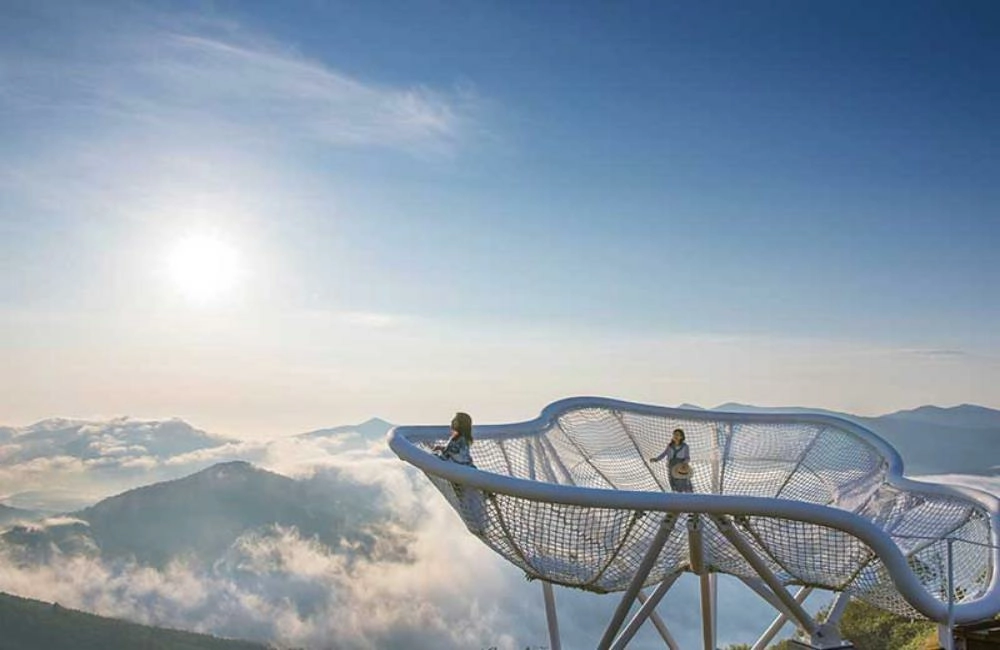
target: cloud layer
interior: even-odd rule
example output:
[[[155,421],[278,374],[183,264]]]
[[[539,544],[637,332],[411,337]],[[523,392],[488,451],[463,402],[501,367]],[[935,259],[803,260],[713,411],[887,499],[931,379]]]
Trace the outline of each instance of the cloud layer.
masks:
[[[0,50],[0,73],[10,83],[0,97],[0,105],[19,121],[67,126],[97,119],[106,126],[142,127],[145,134],[199,134],[219,143],[237,141],[243,143],[307,141],[336,146],[376,146],[419,153],[448,151],[470,133],[477,99],[466,89],[434,89],[419,83],[393,85],[351,76],[328,63],[233,22],[136,9],[114,12],[92,7],[75,11],[39,11],[37,19],[65,45],[56,49],[41,42],[20,49]]]
[[[9,551],[0,566],[0,590],[116,617],[237,637],[249,637],[290,646],[365,648],[519,647],[511,632],[526,629],[511,617],[529,613],[502,611],[514,603],[508,593],[518,577],[462,529],[461,525],[433,488],[395,461],[373,454],[339,457],[334,464],[364,483],[380,485],[403,527],[415,531],[404,559],[393,548],[375,549],[370,557],[335,553],[315,540],[302,538],[294,529],[273,528],[243,535],[211,569],[199,569],[179,559],[161,571],[129,562],[102,561],[93,554],[49,554],[46,565],[27,563]],[[54,519],[39,526],[64,527],[82,522]]]
[[[43,565],[8,552],[0,565],[0,590],[111,616],[228,636],[257,639],[289,647],[328,647],[352,649],[435,648],[497,648],[508,650],[548,646],[541,590],[467,532],[458,518],[424,477],[390,456],[382,445],[348,434],[316,439],[293,438],[242,448],[262,465],[301,477],[333,468],[342,479],[376,487],[400,535],[386,535],[370,555],[339,553],[290,529],[273,527],[244,534],[217,563],[207,568],[177,559],[160,571],[131,562],[103,560],[95,552],[66,554],[49,548]],[[562,637],[567,647],[587,647],[598,640],[618,598],[556,589]],[[744,640],[759,632],[761,619],[770,615],[769,607],[723,579],[722,604],[739,614],[724,623],[724,639]],[[659,608],[680,640],[695,643],[700,633],[696,581],[683,579]],[[635,647],[662,647],[662,643],[650,629],[642,631]],[[225,452],[221,449],[191,452],[201,462],[214,461]],[[39,525],[67,528],[82,522],[57,519]],[[405,553],[392,546],[407,539]]]
[[[158,475],[180,476],[228,459],[248,460],[266,469],[304,480],[329,471],[345,482],[371,487],[350,494],[376,494],[387,528],[369,553],[334,550],[292,528],[273,527],[246,532],[214,563],[207,565],[177,558],[159,570],[130,561],[104,559],[87,541],[84,521],[53,517],[25,535],[50,529],[52,534],[35,537],[60,541],[58,547],[32,547],[33,554],[4,549],[0,569],[0,590],[129,620],[276,643],[280,646],[359,649],[428,648],[497,648],[507,650],[548,646],[541,589],[474,538],[424,477],[393,457],[376,431],[366,435],[340,427],[316,435],[247,442],[227,442],[170,455],[151,452],[157,446],[147,438],[153,423],[121,420],[110,423],[78,423],[101,448],[131,451],[92,459],[67,456],[65,436],[46,436],[53,458],[40,455],[5,468],[2,476],[11,481],[33,476],[43,486],[74,478],[97,491],[109,491],[113,485]],[[593,647],[617,602],[617,597],[556,589],[562,641],[568,647]],[[771,608],[731,578],[720,577],[720,645],[753,640],[774,614]],[[697,580],[685,575],[658,609],[682,645],[699,644],[701,623]],[[921,477],[1000,493],[1000,478],[983,476],[942,475]],[[644,628],[635,641],[636,648],[663,647],[654,631]],[[819,593],[807,605],[814,611],[830,599]],[[134,462],[150,466],[142,475],[128,472]],[[57,434],[64,426],[39,427]],[[11,445],[20,435],[5,436]],[[90,445],[69,446],[86,451]],[[346,490],[330,497],[345,498]]]

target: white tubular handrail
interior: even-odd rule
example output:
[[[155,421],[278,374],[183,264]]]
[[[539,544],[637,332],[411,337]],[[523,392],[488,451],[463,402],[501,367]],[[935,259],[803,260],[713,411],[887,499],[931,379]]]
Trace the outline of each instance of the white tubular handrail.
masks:
[[[843,531],[864,543],[877,555],[902,598],[920,614],[940,624],[949,621],[949,606],[928,592],[889,533],[870,520],[851,511],[791,499],[740,495],[645,492],[544,483],[498,474],[443,461],[414,444],[440,439],[449,433],[446,426],[400,426],[388,432],[388,445],[397,456],[428,474],[457,484],[488,492],[539,502],[585,507],[715,515],[771,517],[798,521]],[[972,488],[920,482],[903,477],[903,462],[895,449],[871,431],[851,421],[825,414],[797,413],[734,413],[681,409],[625,402],[601,397],[578,397],[561,400],[547,406],[535,420],[511,424],[475,426],[477,439],[506,439],[540,434],[550,429],[561,415],[576,410],[594,408],[625,411],[634,414],[733,423],[781,423],[831,426],[850,434],[876,450],[887,466],[884,483],[904,492],[940,496],[963,501],[988,513],[992,565],[988,583],[982,596],[953,606],[953,621],[961,625],[991,618],[1000,613],[1000,499]]]

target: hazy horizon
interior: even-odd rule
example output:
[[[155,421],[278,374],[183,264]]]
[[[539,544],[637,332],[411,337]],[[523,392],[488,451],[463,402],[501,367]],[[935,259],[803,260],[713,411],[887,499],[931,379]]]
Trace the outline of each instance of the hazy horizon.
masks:
[[[297,436],[332,429],[350,430],[354,427],[378,421],[394,426],[399,425],[442,425],[446,423],[439,419],[415,422],[395,422],[376,414],[371,415],[355,422],[329,422],[301,430],[272,432],[262,435],[242,435],[238,432],[223,432],[203,427],[199,423],[178,415],[162,417],[145,417],[140,414],[122,414],[106,416],[98,414],[88,416],[56,415],[22,423],[0,422],[0,428],[8,428],[22,431],[35,426],[62,420],[73,422],[102,425],[119,421],[138,423],[164,423],[174,421],[181,422],[207,434],[227,439],[248,441],[278,439],[284,437]],[[726,402],[719,404],[707,405],[686,403],[678,404],[657,404],[663,406],[680,408],[717,409],[730,405],[736,405],[767,409],[797,409],[835,411],[850,416],[873,418],[883,417],[927,407],[947,410],[965,407],[982,408],[1000,412],[1000,409],[965,402],[948,405],[924,404],[888,412],[866,413],[852,413],[825,408],[806,405],[781,404],[765,405],[734,402]],[[537,411],[530,416],[526,416],[512,421],[532,419],[538,415]],[[478,424],[502,424],[498,421],[479,421]]]

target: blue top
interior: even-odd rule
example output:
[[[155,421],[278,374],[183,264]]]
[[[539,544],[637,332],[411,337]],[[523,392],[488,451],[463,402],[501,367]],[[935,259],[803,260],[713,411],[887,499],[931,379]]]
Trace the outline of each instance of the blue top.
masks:
[[[671,468],[683,462],[688,462],[690,459],[690,453],[689,448],[685,441],[678,446],[676,446],[671,442],[665,451],[665,453],[668,459],[668,463]]]
[[[458,435],[448,441],[447,445],[438,454],[440,458],[461,464],[468,465],[472,465],[470,444],[464,436]]]

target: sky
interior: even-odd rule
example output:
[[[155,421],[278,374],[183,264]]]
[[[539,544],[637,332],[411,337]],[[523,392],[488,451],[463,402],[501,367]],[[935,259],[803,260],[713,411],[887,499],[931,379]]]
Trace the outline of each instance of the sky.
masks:
[[[1000,406],[1000,255],[1000,7],[990,2],[633,2],[625,3],[236,1],[68,2],[8,0],[0,6],[0,423],[18,427],[46,417],[177,417],[224,436],[267,437],[380,417],[396,423],[444,423],[459,409],[483,423],[529,419],[556,398],[587,394],[658,404],[812,406],[871,416],[926,404]]]

